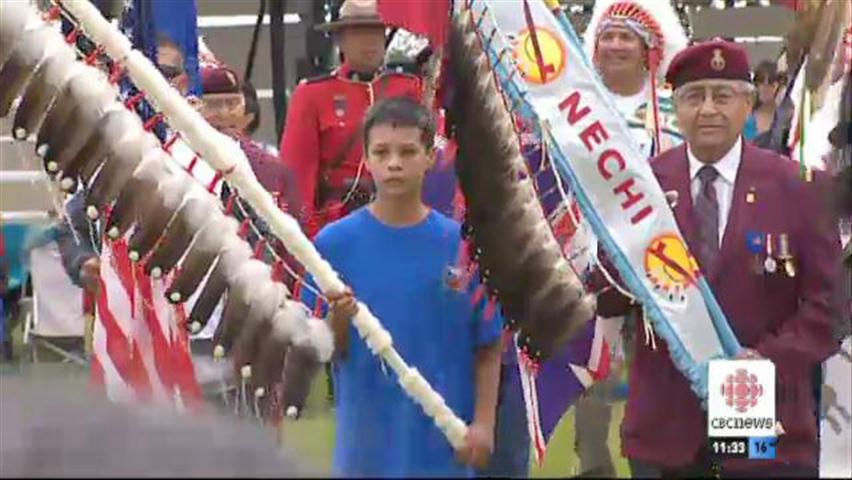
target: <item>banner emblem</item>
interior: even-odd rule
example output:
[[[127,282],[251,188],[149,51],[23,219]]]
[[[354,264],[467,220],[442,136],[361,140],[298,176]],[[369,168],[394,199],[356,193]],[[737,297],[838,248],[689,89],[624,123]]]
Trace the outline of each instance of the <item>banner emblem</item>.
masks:
[[[677,235],[672,233],[659,236],[652,241],[645,254],[645,267],[646,275],[657,291],[664,296],[668,295],[669,301],[686,302],[685,291],[694,285],[699,274],[697,262],[690,254],[686,245]]]
[[[566,49],[560,38],[548,29],[536,25],[535,29],[543,58],[544,74],[540,74],[531,34],[528,28],[518,33],[514,52],[519,70],[527,82],[541,85],[550,83],[561,76],[565,69],[566,61]]]

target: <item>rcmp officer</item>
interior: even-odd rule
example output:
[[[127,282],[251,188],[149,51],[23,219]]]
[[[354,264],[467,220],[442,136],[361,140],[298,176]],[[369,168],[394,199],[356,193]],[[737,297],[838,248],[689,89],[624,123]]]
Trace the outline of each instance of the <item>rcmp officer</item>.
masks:
[[[800,177],[797,164],[770,151],[760,149],[742,141],[742,131],[752,106],[753,87],[749,82],[749,63],[745,50],[732,42],[714,40],[694,45],[674,57],[666,78],[673,85],[678,122],[687,142],[653,159],[651,165],[663,190],[677,192],[679,200],[672,208],[679,227],[743,348],[741,358],[769,358],[776,366],[776,411],[784,433],[779,436],[776,460],[729,460],[719,466],[708,456],[706,414],[685,378],[674,366],[664,341],[657,342],[656,350],[638,341],[630,375],[630,389],[622,431],[622,451],[630,460],[634,476],[706,476],[721,468],[722,476],[815,477],[818,456],[815,408],[811,382],[811,371],[839,348],[832,329],[839,311],[832,295],[839,277],[840,243],[836,224],[817,191],[818,182],[809,182]],[[613,301],[606,294],[599,296],[599,304]]]
[[[288,110],[286,125],[279,154],[292,175],[290,190],[299,203],[298,214],[303,227],[311,238],[324,225],[369,202],[373,187],[371,179],[363,164],[363,149],[360,131],[363,116],[369,107],[383,98],[405,95],[421,98],[422,82],[417,76],[399,71],[386,71],[383,66],[385,53],[385,25],[379,16],[375,0],[346,0],[341,8],[339,20],[317,26],[319,30],[333,34],[344,56],[344,64],[331,74],[301,81],[293,93]]]

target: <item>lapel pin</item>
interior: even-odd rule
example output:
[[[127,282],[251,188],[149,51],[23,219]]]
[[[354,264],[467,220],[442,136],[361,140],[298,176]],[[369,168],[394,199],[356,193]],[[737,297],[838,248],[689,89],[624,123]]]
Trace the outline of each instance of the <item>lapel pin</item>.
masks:
[[[764,237],[762,233],[755,231],[748,231],[746,236],[747,248],[752,255],[752,269],[755,274],[762,274],[764,270],[764,266],[761,260],[761,254],[764,250]]]
[[[750,187],[750,188],[746,195],[746,203],[750,204],[754,204],[756,200],[756,194],[755,189],[754,187]]]

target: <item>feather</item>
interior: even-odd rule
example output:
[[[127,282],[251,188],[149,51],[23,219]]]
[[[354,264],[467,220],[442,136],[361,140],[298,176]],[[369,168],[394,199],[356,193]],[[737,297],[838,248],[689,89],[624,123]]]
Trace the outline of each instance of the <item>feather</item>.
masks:
[[[150,197],[150,192],[155,191],[160,182],[168,175],[170,170],[165,157],[165,153],[157,150],[146,156],[133,172],[132,176],[119,194],[106,221],[104,230],[110,239],[115,240],[123,236],[133,224],[139,214],[139,207],[143,205],[143,197]]]
[[[174,217],[178,210],[185,200],[187,194],[191,188],[199,188],[184,171],[176,171],[171,175],[167,176],[159,185],[158,189],[149,197],[149,201],[141,207],[139,221],[128,242],[129,257],[136,263],[146,257]]]
[[[160,144],[155,136],[141,130],[137,130],[135,135],[128,135],[111,145],[104,163],[96,178],[90,183],[86,196],[85,203],[87,210],[100,215],[104,212],[106,207],[112,203],[131,178],[133,173],[145,157],[152,154],[156,155],[160,150]]]
[[[835,55],[842,55],[842,47],[838,48],[846,27],[848,29],[850,5],[848,1],[835,1],[825,2],[820,8],[816,31],[808,47],[808,60],[805,70],[805,84],[809,90],[815,91],[823,85]]]
[[[60,174],[60,187],[67,192],[72,192],[76,190],[78,179],[85,172],[94,172],[103,161],[111,145],[116,142],[130,131],[134,130],[135,125],[141,126],[140,120],[130,112],[121,109],[108,111],[92,124],[82,123],[79,129],[71,129],[67,134],[51,140],[56,148],[48,148],[43,158],[45,171],[52,175]]]
[[[107,81],[106,76],[97,69],[77,62],[69,75],[68,79],[63,84],[59,94],[49,109],[39,130],[36,143],[36,152],[43,157],[52,146],[51,143],[68,134],[68,125],[94,124],[108,108],[116,104],[117,92]]]
[[[465,223],[472,232],[471,239],[480,252],[479,259],[480,273],[492,294],[498,298],[505,314],[512,320],[510,327],[520,327],[519,338],[535,361],[547,358],[593,316],[588,309],[593,300],[585,294],[579,278],[565,259],[542,210],[522,156],[510,113],[506,109],[477,36],[463,16],[458,16],[454,22],[450,41],[454,71],[458,73],[455,98],[456,128],[459,153],[456,165],[460,185],[467,207]]]
[[[266,282],[271,282],[271,270],[269,266],[257,259],[249,259],[236,263],[223,262],[223,271],[228,287],[228,292],[221,322],[214,337],[214,344],[223,346],[227,352],[231,350],[241,331],[245,329],[248,323],[252,302],[258,299],[259,286]]]
[[[65,49],[56,52],[39,65],[24,93],[15,115],[12,132],[14,137],[19,140],[23,140],[31,133],[37,131],[44,119],[48,110],[58,95],[64,82],[73,70],[76,59],[72,51]]]
[[[0,0],[0,68],[2,68],[10,57],[17,46],[20,39],[23,37],[26,27],[32,16],[32,11],[27,4],[22,4],[22,2],[13,0]]]
[[[215,209],[211,215],[214,219],[201,230],[181,263],[180,270],[167,290],[166,295],[173,303],[182,302],[193,294],[209,271],[215,269],[214,263],[220,254],[226,247],[228,241],[236,241],[237,223],[233,218],[225,217]],[[204,317],[205,322],[208,317]]]
[[[49,39],[60,35],[47,25],[25,30],[7,60],[0,69],[0,117],[7,116],[15,99],[22,93],[40,63],[46,58],[46,54],[49,50]]]

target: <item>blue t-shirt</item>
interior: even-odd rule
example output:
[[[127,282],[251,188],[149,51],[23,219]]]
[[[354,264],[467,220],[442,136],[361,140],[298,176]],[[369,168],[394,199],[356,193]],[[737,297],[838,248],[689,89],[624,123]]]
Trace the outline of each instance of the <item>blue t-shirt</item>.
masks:
[[[417,369],[462,420],[469,424],[473,417],[475,402],[475,355],[478,348],[499,341],[502,325],[500,315],[484,316],[485,300],[472,304],[475,283],[463,291],[451,287],[460,243],[460,227],[458,223],[434,211],[415,226],[396,228],[383,224],[365,207],[338,221],[327,226],[318,234],[315,243],[322,256],[330,262],[358,299],[366,304],[392,336],[395,348],[410,366]],[[348,356],[334,365],[335,394],[337,405],[336,445],[334,457],[334,474],[346,476],[471,476],[471,470],[456,461],[454,451],[442,433],[400,386],[396,374],[372,354],[353,326],[350,330]],[[308,306],[314,306],[315,297],[306,291],[303,299]]]

